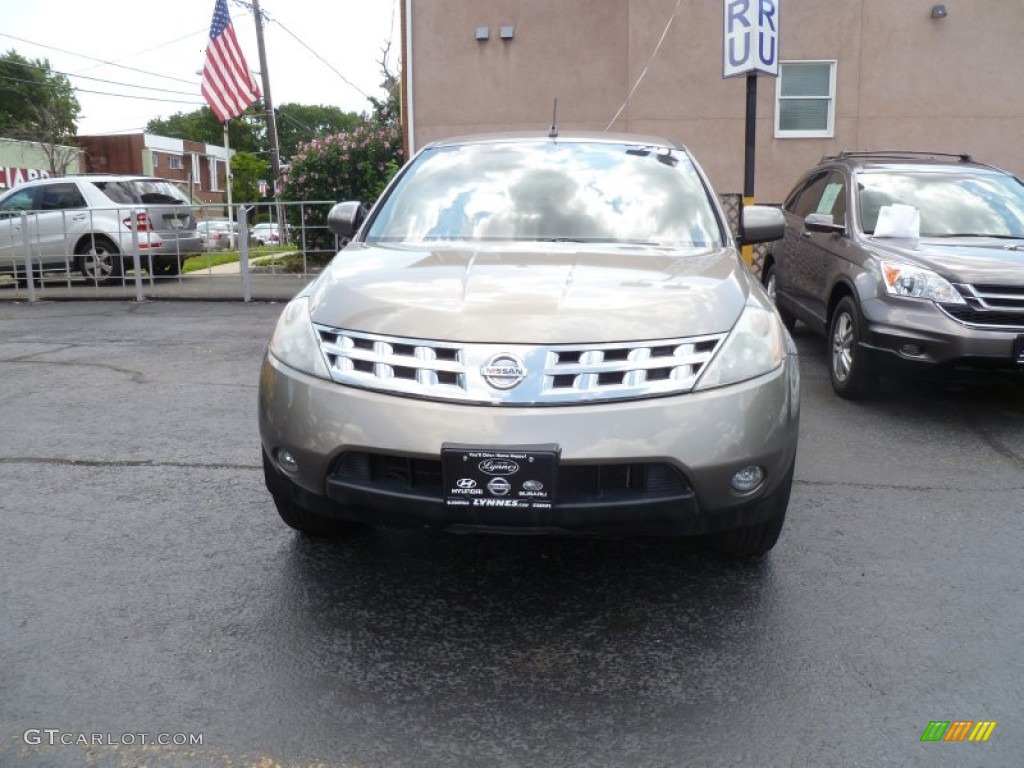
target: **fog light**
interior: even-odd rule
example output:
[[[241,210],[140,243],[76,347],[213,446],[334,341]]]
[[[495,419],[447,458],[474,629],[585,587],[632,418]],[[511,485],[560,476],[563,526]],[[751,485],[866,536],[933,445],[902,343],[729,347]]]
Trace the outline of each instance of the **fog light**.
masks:
[[[741,469],[733,475],[730,483],[733,489],[742,493],[747,493],[757,488],[762,482],[764,478],[764,470],[759,466],[755,465],[751,465]]]
[[[918,345],[909,343],[901,345],[900,349],[900,353],[905,356],[914,357],[920,356],[922,353],[922,348]]]
[[[288,472],[297,472],[298,468],[298,465],[295,459],[290,452],[284,449],[278,449],[276,452],[276,458],[279,465],[282,469]]]

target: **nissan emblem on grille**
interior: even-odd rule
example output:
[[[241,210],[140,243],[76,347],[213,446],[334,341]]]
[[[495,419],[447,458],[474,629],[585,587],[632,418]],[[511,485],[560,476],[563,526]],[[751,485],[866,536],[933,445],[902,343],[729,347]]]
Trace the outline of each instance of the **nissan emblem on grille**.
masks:
[[[526,378],[527,372],[525,365],[516,356],[506,353],[502,353],[491,358],[481,367],[480,372],[485,381],[492,387],[496,389],[505,390],[514,388]]]

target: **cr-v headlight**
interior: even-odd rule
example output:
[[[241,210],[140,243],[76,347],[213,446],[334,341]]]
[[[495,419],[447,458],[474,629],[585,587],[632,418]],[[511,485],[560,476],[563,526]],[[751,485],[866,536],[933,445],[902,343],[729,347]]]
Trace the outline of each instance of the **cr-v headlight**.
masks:
[[[308,297],[301,296],[292,300],[285,308],[280,317],[269,346],[271,354],[288,366],[309,374],[326,379],[330,376],[310,318]]]
[[[785,331],[776,314],[751,296],[748,300],[737,322],[721,347],[705,369],[694,388],[695,391],[718,387],[753,378],[774,370],[782,364],[786,354]]]
[[[917,266],[891,261],[881,261],[882,280],[889,295],[928,299],[939,303],[966,304],[965,300],[949,282],[934,272]]]

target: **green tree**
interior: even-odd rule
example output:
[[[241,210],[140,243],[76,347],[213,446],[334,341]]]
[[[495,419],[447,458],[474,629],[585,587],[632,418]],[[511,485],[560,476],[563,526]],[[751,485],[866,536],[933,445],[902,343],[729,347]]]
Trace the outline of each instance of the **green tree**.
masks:
[[[299,146],[281,177],[282,201],[333,201],[356,200],[372,204],[402,164],[404,152],[401,127],[388,103],[375,103],[374,115],[363,115],[360,123],[353,129],[315,139]],[[319,250],[326,259],[333,254],[333,237],[326,228],[327,206],[289,207],[288,215],[293,226],[302,225],[307,246]]]
[[[224,136],[223,125],[210,108],[204,106],[197,110],[186,113],[177,113],[168,118],[159,118],[148,121],[145,129],[147,133],[220,146],[224,145]],[[237,118],[228,121],[228,131],[230,148],[238,151],[255,153],[266,150],[262,116],[254,107],[250,108]]]
[[[0,135],[25,141],[37,142],[53,150],[58,144],[70,144],[77,131],[76,123],[80,112],[80,106],[69,81],[66,76],[52,72],[48,60],[42,59],[30,60],[10,50],[0,58]],[[56,159],[52,153],[48,153],[52,164]]]
[[[231,163],[232,183],[232,196],[234,202],[254,202],[261,199],[258,181],[270,179],[269,163],[253,153],[239,152],[232,157]]]
[[[357,112],[346,112],[336,107],[319,105],[314,106],[289,103],[280,106],[277,110],[276,123],[281,161],[286,163],[297,151],[300,144],[307,143],[318,137],[353,130],[363,119]]]

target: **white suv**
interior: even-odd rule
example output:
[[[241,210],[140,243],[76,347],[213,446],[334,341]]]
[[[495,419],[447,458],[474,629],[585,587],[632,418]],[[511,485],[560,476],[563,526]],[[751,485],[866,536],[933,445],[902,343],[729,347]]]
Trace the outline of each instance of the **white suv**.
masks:
[[[202,252],[202,243],[196,228],[195,213],[186,195],[171,181],[153,177],[118,175],[79,175],[37,180],[21,184],[0,197],[0,271],[22,279],[27,277],[25,253],[26,233],[31,252],[34,272],[79,269],[84,277],[95,284],[114,282],[132,265],[133,230],[137,231],[143,268],[157,275],[176,275],[184,258]]]

